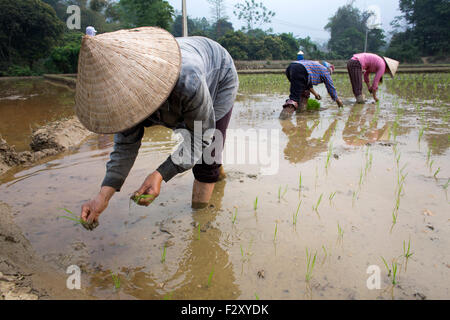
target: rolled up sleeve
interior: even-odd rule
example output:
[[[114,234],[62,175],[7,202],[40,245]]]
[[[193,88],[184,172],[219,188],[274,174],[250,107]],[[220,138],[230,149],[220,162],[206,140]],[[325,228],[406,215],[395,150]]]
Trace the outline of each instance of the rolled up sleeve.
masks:
[[[125,134],[123,133],[118,133],[114,135],[114,148],[110,155],[110,159],[106,166],[106,174],[102,183],[102,186],[108,186],[112,187],[119,192],[134,163],[138,154],[144,132],[144,126],[138,126]]]

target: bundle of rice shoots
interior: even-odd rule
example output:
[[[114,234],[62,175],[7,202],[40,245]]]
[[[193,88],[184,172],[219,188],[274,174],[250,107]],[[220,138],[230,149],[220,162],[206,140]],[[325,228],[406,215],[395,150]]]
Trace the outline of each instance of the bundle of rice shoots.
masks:
[[[314,111],[319,110],[321,105],[317,100],[310,98],[309,97],[307,104],[307,110]]]

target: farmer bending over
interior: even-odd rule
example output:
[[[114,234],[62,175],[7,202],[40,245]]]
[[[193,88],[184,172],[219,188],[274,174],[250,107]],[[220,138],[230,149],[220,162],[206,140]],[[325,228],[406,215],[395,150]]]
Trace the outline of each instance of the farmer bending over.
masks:
[[[100,214],[104,211],[115,192],[120,190],[134,163],[140,147],[145,127],[159,124],[173,129],[184,128],[187,133],[178,149],[159,166],[156,170],[149,174],[134,195],[138,196],[138,204],[147,206],[159,195],[162,181],[168,182],[176,175],[192,168],[195,179],[193,184],[192,201],[193,207],[205,206],[209,201],[216,182],[224,175],[220,160],[225,137],[238,87],[238,78],[234,63],[228,52],[216,42],[203,37],[175,38],[160,28],[145,27],[131,30],[123,30],[94,37],[84,36],[82,45],[77,83],[76,110],[81,122],[91,131],[103,133],[114,133],[114,149],[106,166],[106,173],[99,193],[89,201],[82,205],[81,219],[90,223],[97,223]],[[90,78],[92,68],[98,73],[106,73],[101,78],[113,87],[107,87],[107,92],[113,95],[113,100],[106,96],[107,105],[97,105],[105,95],[91,96],[97,93],[89,86],[94,86],[98,83]],[[108,56],[107,50],[113,50],[105,66],[95,63],[90,67],[83,68],[84,61],[92,61],[92,55],[98,54]],[[206,152],[212,156],[214,161],[205,161]],[[113,60],[123,58],[115,65],[115,69],[111,71]],[[142,195],[152,195],[147,197],[139,197]],[[120,63],[129,64],[121,67]]]
[[[315,96],[319,101],[321,98],[312,87],[321,83],[324,83],[331,98],[337,103],[340,108],[344,105],[338,96],[331,77],[334,70],[334,66],[324,61],[321,63],[309,60],[298,60],[291,63],[286,70],[286,75],[290,83],[290,94],[289,98],[283,106],[283,109],[280,115],[282,119],[290,117],[299,107],[302,111],[305,107],[311,91]]]
[[[360,53],[358,54],[354,54],[352,58],[347,62],[347,68],[351,83],[354,95],[355,95],[357,103],[365,103],[365,98],[362,92],[362,73],[364,69],[364,81],[367,85],[369,91],[373,96],[373,97],[376,102],[379,100],[376,95],[378,88],[378,84],[383,82],[383,75],[387,72],[393,77],[395,76],[399,63],[398,61],[385,57],[381,57],[375,54],[369,53]],[[370,83],[370,73],[376,73],[371,86]]]

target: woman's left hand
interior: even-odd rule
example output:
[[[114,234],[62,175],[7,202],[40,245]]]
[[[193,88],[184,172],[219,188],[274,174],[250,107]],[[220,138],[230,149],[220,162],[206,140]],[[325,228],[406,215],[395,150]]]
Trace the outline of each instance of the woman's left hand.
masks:
[[[162,181],[163,180],[162,176],[158,171],[154,171],[154,172],[147,176],[147,177],[141,186],[132,196],[139,199],[137,203],[140,205],[147,206],[151,204],[159,195]],[[142,195],[151,195],[154,197],[146,197],[138,198]]]

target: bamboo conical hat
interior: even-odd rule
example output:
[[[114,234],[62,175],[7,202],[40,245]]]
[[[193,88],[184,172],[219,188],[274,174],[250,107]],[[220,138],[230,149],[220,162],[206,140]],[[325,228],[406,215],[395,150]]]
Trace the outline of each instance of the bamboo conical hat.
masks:
[[[394,77],[398,69],[399,63],[399,61],[392,59],[391,59],[387,57],[383,57],[384,61],[385,61],[388,68],[389,74],[393,77]]]
[[[173,89],[178,79],[181,66],[181,55],[178,43],[170,33],[157,27],[144,27],[134,29],[124,30],[92,36],[83,36],[79,57],[75,101],[75,111],[81,123],[88,129],[96,133],[115,133],[124,131],[138,124],[158,109],[167,98]]]

